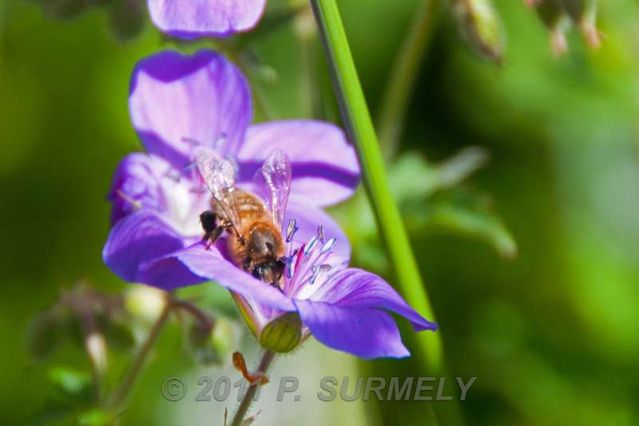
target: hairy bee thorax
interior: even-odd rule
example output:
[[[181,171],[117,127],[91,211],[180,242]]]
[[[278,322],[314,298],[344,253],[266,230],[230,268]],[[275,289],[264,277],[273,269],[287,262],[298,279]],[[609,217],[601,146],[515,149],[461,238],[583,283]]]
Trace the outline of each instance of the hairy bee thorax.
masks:
[[[284,267],[281,259],[285,253],[285,245],[279,229],[273,222],[263,202],[252,194],[239,190],[235,195],[234,202],[239,221],[237,235],[230,231],[227,241],[228,252],[235,264],[259,279],[270,284],[277,284],[281,279]]]

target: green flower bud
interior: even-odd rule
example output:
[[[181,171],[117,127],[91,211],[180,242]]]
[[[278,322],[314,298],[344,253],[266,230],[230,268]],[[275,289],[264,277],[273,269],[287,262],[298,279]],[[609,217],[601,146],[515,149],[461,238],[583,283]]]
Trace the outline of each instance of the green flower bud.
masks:
[[[279,353],[286,353],[295,349],[300,344],[302,332],[301,331],[302,323],[298,313],[285,313],[272,321],[266,325],[260,334],[259,339],[260,344],[266,349]]]
[[[471,48],[479,55],[489,60],[496,62],[501,62],[504,48],[504,36],[502,27],[491,0],[453,0],[453,6],[458,23],[459,29]]]
[[[124,303],[126,308],[133,316],[141,318],[145,322],[149,324],[153,323],[159,316],[167,303],[166,292],[144,285],[132,286],[125,293]]]

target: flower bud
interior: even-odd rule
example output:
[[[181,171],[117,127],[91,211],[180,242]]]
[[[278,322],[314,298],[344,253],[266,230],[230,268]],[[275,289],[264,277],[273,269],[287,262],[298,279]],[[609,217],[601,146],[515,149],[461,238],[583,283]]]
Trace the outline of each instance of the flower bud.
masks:
[[[260,334],[259,339],[261,345],[266,349],[279,353],[286,353],[295,349],[299,344],[301,340],[301,331],[302,323],[298,313],[285,313],[272,321],[265,326]]]
[[[504,34],[491,0],[454,0],[453,5],[459,28],[465,38],[472,49],[481,56],[489,60],[496,62],[501,62],[504,46]]]
[[[138,35],[144,27],[146,16],[146,2],[142,0],[114,0],[110,12],[110,20],[111,26],[116,36],[121,40],[128,40]]]
[[[597,0],[544,0],[534,2],[530,4],[536,6],[538,14],[543,22],[549,30],[551,46],[555,54],[558,55],[565,53],[568,49],[567,41],[565,34],[573,24],[579,28],[588,46],[592,48],[598,48],[601,43],[599,32],[596,27],[596,14]]]
[[[140,317],[149,324],[155,321],[159,316],[167,302],[165,292],[146,285],[134,286],[128,289],[125,295],[125,305],[127,310],[132,314]]]

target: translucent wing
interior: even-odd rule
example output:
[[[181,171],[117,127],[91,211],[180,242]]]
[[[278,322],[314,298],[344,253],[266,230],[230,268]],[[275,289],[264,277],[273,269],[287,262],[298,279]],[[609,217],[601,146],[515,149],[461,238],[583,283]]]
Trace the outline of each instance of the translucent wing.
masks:
[[[195,164],[205,184],[212,194],[216,207],[227,216],[227,217],[236,228],[239,221],[238,215],[234,206],[235,186],[235,168],[231,162],[223,158],[214,151],[208,148],[200,147],[195,153]]]
[[[264,198],[269,206],[273,220],[280,229],[283,221],[291,186],[291,177],[292,175],[290,162],[288,157],[281,149],[277,149],[270,154],[256,174],[255,182],[263,192]]]

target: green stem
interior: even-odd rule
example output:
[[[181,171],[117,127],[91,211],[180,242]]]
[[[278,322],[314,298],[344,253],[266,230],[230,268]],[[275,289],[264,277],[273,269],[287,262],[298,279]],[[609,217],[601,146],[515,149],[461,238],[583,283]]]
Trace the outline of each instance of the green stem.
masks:
[[[377,119],[377,126],[380,140],[386,158],[392,158],[396,153],[401,139],[406,117],[406,111],[415,83],[423,56],[427,49],[431,36],[432,24],[438,8],[439,0],[421,0],[413,22],[393,65],[389,82],[386,87]]]
[[[117,407],[125,401],[130,392],[135,381],[139,375],[152,348],[155,344],[159,336],[160,332],[168,320],[169,314],[173,306],[173,297],[171,293],[167,293],[165,304],[161,313],[149,332],[145,341],[137,354],[125,376],[122,382],[114,392],[108,402],[108,406]]]
[[[259,380],[258,383],[254,383],[250,385],[241,402],[231,422],[231,426],[240,426],[244,420],[255,395],[261,383]],[[257,371],[257,373],[265,373],[275,357],[275,353],[270,351],[265,351],[260,361]]]
[[[335,0],[311,0],[330,66],[341,113],[351,139],[356,146],[363,177],[364,184],[375,214],[378,227],[381,231],[401,291],[409,303],[418,311],[434,321],[434,314],[416,263],[405,228],[389,187],[384,162],[352,57],[337,5]],[[424,332],[417,335],[420,348],[427,360],[430,373],[438,373],[442,371],[442,347],[439,332]]]

